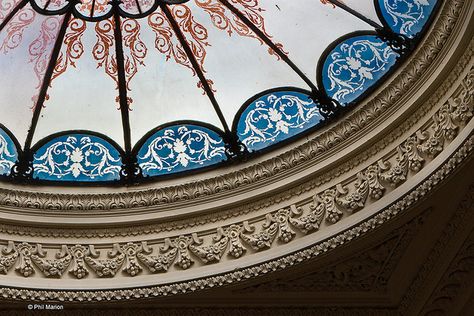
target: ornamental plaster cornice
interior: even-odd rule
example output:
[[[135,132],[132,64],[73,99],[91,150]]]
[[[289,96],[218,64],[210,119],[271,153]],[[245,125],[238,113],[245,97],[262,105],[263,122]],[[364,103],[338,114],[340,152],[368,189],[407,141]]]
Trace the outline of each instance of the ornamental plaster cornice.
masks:
[[[209,210],[209,201],[231,197],[253,196],[256,187],[267,187],[274,195],[281,186],[281,181],[315,166],[320,165],[310,176],[319,178],[312,186],[318,186],[329,182],[357,166],[370,157],[366,154],[359,153],[367,148],[362,146],[349,155],[342,157],[335,154],[344,150],[355,138],[366,139],[373,129],[406,105],[406,97],[414,94],[419,83],[427,74],[435,72],[443,61],[442,55],[447,53],[448,43],[452,40],[451,33],[460,26],[455,22],[461,17],[470,15],[472,5],[466,0],[451,0],[445,2],[435,23],[423,43],[390,81],[385,83],[383,89],[367,102],[357,107],[343,119],[318,133],[309,141],[296,147],[294,144],[260,158],[258,163],[250,162],[241,166],[228,167],[232,172],[222,175],[222,168],[208,174],[215,177],[203,180],[182,179],[177,181],[191,181],[184,184],[165,186],[157,182],[157,188],[129,188],[127,192],[94,194],[84,193],[80,194],[60,192],[63,189],[51,187],[46,188],[50,193],[38,192],[36,187],[27,192],[24,187],[16,188],[5,186],[0,191],[0,205],[10,211],[26,209],[48,211],[60,210],[70,212],[87,210],[101,213],[105,210],[119,211],[163,211],[171,209],[183,209],[187,208]],[[396,134],[394,139],[384,138],[387,144],[396,140]],[[407,118],[402,115],[398,120],[399,122]],[[431,107],[425,106],[424,111],[428,112]],[[414,110],[405,110],[400,113],[409,113]],[[342,166],[331,171],[335,165]],[[253,209],[263,207],[256,204]],[[281,153],[269,159],[269,155],[275,155]],[[443,93],[436,93],[441,97]],[[383,131],[380,137],[387,132]],[[412,119],[413,124],[417,119]]]
[[[363,169],[357,169],[341,176],[339,181],[330,186],[316,185],[314,180],[289,189],[281,195],[274,196],[271,204],[267,199],[257,203],[258,208],[250,204],[245,204],[234,210],[233,215],[250,214],[243,218],[252,223],[261,222],[281,209],[290,208],[302,210],[310,205],[318,205],[319,201],[327,199],[333,202],[324,203],[328,211],[333,216],[327,223],[334,224],[343,217],[343,211],[356,212],[374,202],[401,184],[412,178],[435,157],[439,155],[448,144],[466,125],[471,119],[473,112],[474,69],[472,64],[472,44],[453,72],[458,80],[449,89],[445,88],[440,90],[452,91],[452,95],[445,95],[443,99],[444,103],[433,104],[428,101],[434,113],[429,117],[421,120],[417,117],[419,129],[410,131],[413,134],[400,133],[406,136],[380,155],[373,154]],[[76,228],[72,227],[67,229],[54,227],[47,229],[26,225],[19,226],[8,224],[0,224],[0,233],[15,236],[78,238],[94,238],[137,237],[149,240],[167,237],[175,237],[183,231],[206,235],[220,227],[242,224],[231,216],[217,213],[183,220],[154,224],[132,226],[128,228],[120,227],[94,228],[86,227]],[[444,84],[452,84],[450,77]],[[277,209],[271,208],[272,204],[277,204]],[[360,201],[353,201],[358,194]],[[261,208],[264,212],[254,212]]]
[[[472,161],[474,148],[474,43],[470,29],[474,2],[459,0],[449,0],[444,2],[437,20],[421,46],[392,79],[372,99],[305,143],[270,159],[264,159],[249,167],[215,178],[172,187],[106,194],[72,194],[17,191],[13,189],[0,189],[0,274],[0,297],[24,300],[86,301],[116,300],[162,296],[195,291],[233,283],[263,275],[312,259],[363,236],[401,213],[407,212],[414,204],[428,196],[461,168]],[[149,212],[153,209],[156,214],[140,218],[139,212]],[[267,194],[250,194],[247,190],[257,190],[257,186]],[[182,207],[196,210],[181,212]],[[253,198],[240,198],[247,193]]]
[[[186,293],[209,288],[231,284],[284,269],[322,255],[334,249],[361,237],[379,227],[399,214],[404,212],[417,202],[428,195],[439,186],[451,175],[470,158],[474,147],[474,134],[468,138],[448,160],[419,185],[399,200],[367,220],[332,237],[291,254],[253,266],[214,276],[196,278],[191,281],[179,282],[157,286],[110,290],[35,290],[7,287],[0,288],[0,296],[10,299],[42,301],[46,300],[63,301],[104,301],[158,297]],[[54,260],[44,260],[44,249],[39,245],[34,246],[24,243],[17,245],[10,243],[9,247],[2,249],[1,270],[7,272],[12,268],[11,260],[17,260],[5,257],[11,255],[17,251],[20,258],[20,264],[14,269],[27,277],[39,269],[48,277],[62,277],[64,272],[68,269],[72,258],[65,260],[66,252],[56,257],[63,263],[68,262],[67,265],[60,265]],[[127,262],[123,272],[129,273],[136,267],[129,258],[137,254],[129,251],[120,252],[117,247],[112,255],[120,258],[121,263]],[[122,268],[121,264],[111,276],[111,267],[102,260],[100,269],[93,268],[99,277],[113,277],[118,270]],[[69,273],[83,275],[85,270],[75,261]],[[161,266],[167,262],[159,261]],[[86,256],[95,256],[90,253]],[[89,249],[92,253],[95,249]],[[70,282],[67,286],[72,287]]]

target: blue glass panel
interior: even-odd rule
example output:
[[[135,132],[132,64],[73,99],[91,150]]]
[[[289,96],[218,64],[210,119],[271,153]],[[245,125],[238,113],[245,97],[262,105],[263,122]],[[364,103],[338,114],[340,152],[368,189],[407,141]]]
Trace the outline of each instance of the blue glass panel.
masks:
[[[372,86],[395,65],[398,55],[383,41],[373,35],[362,35],[349,38],[338,44],[329,54],[324,63],[322,71],[322,78],[324,89],[329,96],[334,99],[345,105],[355,100]]]
[[[408,36],[412,38],[421,31],[428,20],[438,0],[377,0],[379,4],[383,18],[391,29],[396,33]]]
[[[116,148],[102,138],[96,136],[84,134],[71,134],[57,137],[48,142],[37,150],[34,156],[33,164],[34,172],[34,177],[42,180],[87,182],[104,181],[112,181],[120,179],[121,161],[120,155]]]
[[[316,125],[323,120],[318,107],[310,97],[305,93],[294,91],[279,91],[269,93],[252,102],[243,112],[239,120],[237,127],[237,133],[241,142],[246,145],[249,150],[258,150],[289,138]]]
[[[156,132],[151,137],[147,139],[138,152],[138,162],[145,176],[154,176],[173,173],[200,168],[221,162],[226,159],[224,142],[219,134],[205,127],[190,124],[167,127]]]
[[[16,162],[18,158],[18,153],[15,145],[13,141],[10,137],[4,130],[0,128],[0,175],[9,175],[12,167]]]

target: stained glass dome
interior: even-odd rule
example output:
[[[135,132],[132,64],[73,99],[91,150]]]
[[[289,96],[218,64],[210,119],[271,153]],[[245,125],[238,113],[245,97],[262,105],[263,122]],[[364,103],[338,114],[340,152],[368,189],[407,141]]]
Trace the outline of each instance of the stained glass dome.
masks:
[[[49,183],[131,183],[208,168],[243,159],[292,140],[318,128],[357,104],[384,80],[416,46],[437,5],[435,0],[94,0],[6,0],[0,2],[0,177],[6,181]]]

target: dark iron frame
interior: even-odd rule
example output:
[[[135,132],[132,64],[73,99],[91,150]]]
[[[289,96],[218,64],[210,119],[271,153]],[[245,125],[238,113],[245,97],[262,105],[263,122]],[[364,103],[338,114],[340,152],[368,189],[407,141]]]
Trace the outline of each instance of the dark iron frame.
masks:
[[[218,0],[242,22],[248,27],[272,50],[309,86],[310,90],[293,87],[283,87],[271,89],[261,92],[248,99],[239,109],[230,128],[210,87],[203,72],[193,54],[180,27],[170,12],[169,5],[184,3],[190,0],[158,0],[146,11],[142,10],[137,0],[138,15],[127,13],[120,7],[122,0],[110,0],[111,10],[104,15],[95,17],[92,9],[91,16],[84,16],[75,9],[80,0],[68,0],[64,7],[53,11],[48,11],[49,0],[42,9],[34,0],[21,0],[0,25],[0,32],[18,12],[29,3],[39,13],[45,15],[65,15],[60,28],[39,94],[30,129],[23,150],[13,134],[4,126],[0,125],[15,143],[19,158],[9,176],[0,176],[0,180],[13,181],[19,183],[35,183],[52,185],[132,185],[182,174],[191,174],[247,160],[256,155],[285,145],[297,138],[300,138],[331,122],[337,117],[351,109],[381,84],[398,67],[394,67],[354,101],[343,107],[336,101],[328,97],[322,84],[322,67],[329,53],[343,40],[358,35],[375,35],[387,43],[399,56],[396,65],[400,64],[416,46],[434,17],[433,13],[421,32],[413,38],[394,33],[384,19],[378,1],[373,0],[381,25],[371,20],[338,0],[327,1],[367,23],[375,31],[358,31],[340,37],[327,47],[318,61],[316,81],[317,85],[300,70],[285,53],[238,9],[227,0]],[[163,11],[198,76],[209,99],[224,129],[223,131],[212,125],[196,121],[175,121],[158,126],[143,136],[132,148],[126,83],[125,78],[123,44],[120,18],[143,18],[159,8]],[[53,134],[39,141],[32,148],[31,143],[46,95],[59,52],[62,46],[69,21],[73,17],[92,22],[96,22],[111,18],[114,22],[114,34],[118,72],[119,102],[123,126],[125,150],[105,135],[91,131],[75,130]],[[40,180],[32,178],[33,172],[32,163],[35,150],[52,139],[61,135],[78,133],[97,136],[108,142],[120,152],[123,165],[120,181],[75,182],[56,180]],[[137,162],[136,153],[149,137],[161,129],[180,124],[188,124],[200,126],[214,131],[220,135],[226,145],[227,160],[217,164],[195,169],[154,177],[144,177]],[[318,124],[289,138],[254,152],[249,152],[238,138],[236,128],[243,112],[254,101],[265,94],[284,90],[301,92],[307,94],[317,104],[324,119]],[[432,12],[437,11],[443,0],[439,0]]]

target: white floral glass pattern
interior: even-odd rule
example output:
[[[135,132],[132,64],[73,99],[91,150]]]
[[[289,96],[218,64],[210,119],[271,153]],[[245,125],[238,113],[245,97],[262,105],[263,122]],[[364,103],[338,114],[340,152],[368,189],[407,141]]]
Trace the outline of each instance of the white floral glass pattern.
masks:
[[[138,183],[142,180],[137,162],[146,178],[204,168],[228,160],[245,160],[250,152],[256,153],[297,138],[344,112],[343,107],[355,104],[379,85],[397,64],[400,56],[405,58],[416,44],[437,7],[438,0],[301,0],[297,1],[265,0],[0,0],[0,125],[3,131],[0,135],[0,176],[15,181],[45,180],[49,181]]]
[[[18,159],[18,155],[15,144],[9,135],[0,127],[0,175],[9,175],[13,166]]]
[[[226,160],[224,143],[220,135],[214,131],[204,127],[190,124],[167,127],[156,132],[150,137],[145,142],[138,151],[138,163],[142,170],[144,176],[154,176],[169,173],[174,173],[186,170],[199,168],[215,164]]]
[[[332,98],[345,105],[354,101],[365,92],[387,73],[395,64],[398,56],[387,44],[375,35],[358,35],[344,40],[335,46],[328,55],[323,65],[322,72],[322,83],[327,94]]]
[[[323,118],[320,113],[317,104],[309,97],[308,92],[286,90],[266,93],[249,104],[240,117],[237,127],[237,133],[241,142],[250,150],[258,150],[291,137],[309,128],[317,125]]]
[[[101,138],[92,135],[82,134],[74,134],[57,137],[40,147],[36,152],[33,163],[34,174],[34,178],[45,180],[76,181],[111,181],[120,179],[121,161],[120,155],[116,148]]]
[[[391,29],[396,33],[410,37],[413,37],[421,31],[428,20],[437,2],[436,0],[377,0],[381,10],[384,19]]]

